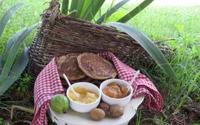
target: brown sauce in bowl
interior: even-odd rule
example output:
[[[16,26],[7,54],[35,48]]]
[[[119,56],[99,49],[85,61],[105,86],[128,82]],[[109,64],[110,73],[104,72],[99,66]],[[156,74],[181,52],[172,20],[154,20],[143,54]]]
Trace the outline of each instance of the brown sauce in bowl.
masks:
[[[111,83],[108,85],[102,90],[104,94],[112,98],[122,98],[127,96],[129,92],[127,87],[119,85],[120,84],[115,83]]]

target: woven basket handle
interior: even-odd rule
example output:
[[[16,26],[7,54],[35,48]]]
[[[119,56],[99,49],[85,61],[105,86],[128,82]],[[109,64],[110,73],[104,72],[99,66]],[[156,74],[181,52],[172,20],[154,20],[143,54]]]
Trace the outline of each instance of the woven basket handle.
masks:
[[[45,10],[45,11],[42,18],[43,22],[43,23],[47,23],[48,20],[49,22],[52,26],[55,22],[55,19],[59,16],[60,12],[59,7],[60,9],[60,5],[59,0],[52,0],[50,3],[49,8]]]

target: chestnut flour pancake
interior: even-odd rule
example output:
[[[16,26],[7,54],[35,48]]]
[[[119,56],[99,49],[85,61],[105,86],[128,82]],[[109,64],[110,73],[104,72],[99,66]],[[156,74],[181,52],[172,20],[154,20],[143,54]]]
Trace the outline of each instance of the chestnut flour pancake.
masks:
[[[77,60],[77,58],[79,54],[71,53],[72,54],[68,54],[63,56],[58,57],[56,60],[57,65],[59,74],[61,78],[62,77],[63,79],[63,74],[64,72],[67,76],[69,80],[78,80],[84,78],[86,76],[81,70],[78,65]]]
[[[81,54],[77,57],[78,63],[79,66],[84,73],[88,76],[94,79],[102,80],[105,79],[112,78],[116,77],[117,73],[114,66],[108,61],[96,54],[90,53],[84,53],[82,54]]]

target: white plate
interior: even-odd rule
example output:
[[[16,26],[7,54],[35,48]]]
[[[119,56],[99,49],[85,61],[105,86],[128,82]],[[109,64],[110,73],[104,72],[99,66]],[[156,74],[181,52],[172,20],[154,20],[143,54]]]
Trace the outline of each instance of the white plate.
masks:
[[[130,122],[131,118],[133,118],[136,113],[137,109],[142,102],[143,102],[144,98],[145,97],[141,97],[133,99],[126,105],[124,112],[124,115],[119,118],[114,118],[116,119],[111,118],[107,118],[107,117],[100,121],[95,121],[91,120],[88,113],[84,113],[82,114],[74,111],[70,109],[67,113],[63,114],[58,114],[54,112],[50,109],[50,114],[53,122],[57,123],[57,125],[66,125],[64,124],[71,125],[121,125],[128,124],[129,120]]]

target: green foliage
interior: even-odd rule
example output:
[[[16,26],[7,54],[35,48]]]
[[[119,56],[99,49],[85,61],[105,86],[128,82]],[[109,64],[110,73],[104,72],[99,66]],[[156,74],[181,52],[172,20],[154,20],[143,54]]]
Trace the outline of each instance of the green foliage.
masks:
[[[11,125],[9,123],[4,120],[4,119],[0,117],[0,125]]]
[[[139,13],[150,4],[154,1],[152,0],[144,0],[143,2],[134,9],[127,14],[122,17],[122,18],[117,21],[120,22],[124,23],[128,21],[133,17]]]
[[[137,30],[137,29],[126,25],[122,23],[118,23],[116,22],[114,23],[109,23],[108,25],[115,27],[121,31],[126,33],[138,42],[148,53],[154,60],[164,71],[171,79],[176,80],[176,76],[174,72],[169,63],[162,53],[150,39],[141,32]]]
[[[51,0],[44,0],[40,1],[36,0],[4,0],[4,1],[0,7],[0,20],[1,18],[8,8],[9,8],[13,5],[14,5],[18,3],[24,3],[24,5],[12,16],[5,29],[4,32],[0,38],[0,53],[3,51],[4,45],[10,37],[18,31],[18,30],[24,28],[22,27],[27,27],[40,21],[41,17],[41,13],[48,7],[48,2]],[[33,36],[36,30],[33,31],[25,40],[24,42],[28,45],[31,44]]]
[[[110,16],[114,13],[125,4],[130,0],[123,0],[121,1],[111,8],[112,9],[107,10],[107,12],[102,15],[96,22],[98,24],[100,24],[106,20],[106,18]]]
[[[198,40],[199,38],[196,36],[195,36],[188,34],[185,33],[184,30],[181,30],[180,33],[180,37],[176,38],[175,40],[171,40],[170,42],[172,47],[177,49],[177,54],[175,58],[171,61],[172,65],[174,65],[177,76],[177,77],[179,80],[176,84],[174,88],[172,90],[173,96],[172,94],[173,101],[175,101],[177,102],[176,107],[177,105],[177,110],[189,100],[192,98],[193,98],[198,102],[200,102],[200,83],[200,72],[199,68],[200,64],[200,51],[199,47],[200,47]]]
[[[0,7],[3,2],[3,0],[0,0]]]
[[[15,5],[8,9],[3,16],[0,21],[0,37],[1,35],[2,34],[4,29],[10,18],[16,11],[18,9],[22,6],[22,3],[19,3]]]
[[[141,125],[141,118],[142,114],[141,116],[141,111],[137,111],[136,116],[136,123],[134,124],[139,125]]]
[[[4,94],[7,89],[19,78],[25,68],[28,63],[29,58],[28,57],[28,50],[25,46],[23,52],[19,54],[19,50],[20,48],[23,44],[24,39],[28,36],[36,25],[34,25],[28,28],[25,28],[15,34],[8,40],[4,50],[1,56],[0,61],[0,96]],[[0,25],[3,29],[5,27],[12,13],[11,12],[17,9],[17,7],[19,8],[21,4],[17,4],[8,9],[8,10],[4,15],[0,23]],[[14,10],[12,9],[15,8]]]
[[[24,73],[26,74],[22,75],[22,77],[20,77],[17,84],[14,84],[13,88],[15,88],[17,92],[21,93],[22,94],[26,94],[29,90],[29,85],[31,84],[32,76],[28,74]]]
[[[100,12],[102,7],[105,3],[107,1],[103,0],[63,0],[62,5],[62,13],[64,13],[65,14],[74,12],[75,13],[69,15],[78,18],[80,18],[86,20],[91,21],[95,20],[95,16],[96,16],[98,12]],[[133,9],[127,14],[123,15],[119,21],[122,22],[126,22],[137,14],[150,4],[153,0],[144,0],[143,2],[134,9]],[[101,23],[106,20],[106,17],[108,17],[112,15],[112,14],[117,12],[119,8],[121,8],[124,4],[128,2],[130,0],[122,0],[117,3],[111,8],[107,8],[108,10],[100,17],[96,23],[100,24]],[[69,12],[66,11],[69,10]],[[113,1],[114,3],[114,0]]]
[[[62,13],[67,15],[68,13],[68,8],[69,0],[63,0],[62,4],[62,8],[61,9]]]

